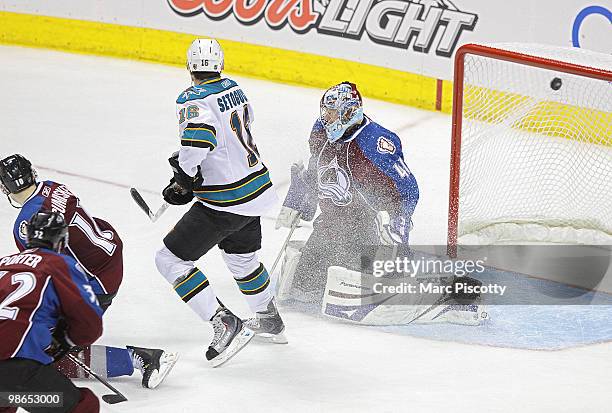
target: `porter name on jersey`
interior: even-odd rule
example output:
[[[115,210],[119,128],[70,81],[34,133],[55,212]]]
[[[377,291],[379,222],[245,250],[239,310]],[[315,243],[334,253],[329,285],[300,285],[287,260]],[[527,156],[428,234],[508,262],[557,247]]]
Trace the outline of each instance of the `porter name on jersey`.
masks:
[[[21,254],[17,255],[4,257],[0,260],[0,266],[17,265],[24,265],[28,266],[32,268],[36,268],[38,264],[42,261],[42,257],[38,255],[30,254]]]

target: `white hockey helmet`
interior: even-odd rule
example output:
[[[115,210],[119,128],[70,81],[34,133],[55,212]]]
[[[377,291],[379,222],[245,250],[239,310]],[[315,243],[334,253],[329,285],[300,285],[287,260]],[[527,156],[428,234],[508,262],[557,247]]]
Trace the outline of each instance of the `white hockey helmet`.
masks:
[[[320,120],[325,129],[329,141],[333,143],[343,137],[347,130],[362,122],[364,117],[362,98],[355,84],[348,82],[343,82],[328,89],[324,94],[320,103]]]
[[[224,53],[218,41],[214,39],[196,39],[191,44],[187,52],[187,67],[190,72],[212,72],[221,73],[224,67]]]

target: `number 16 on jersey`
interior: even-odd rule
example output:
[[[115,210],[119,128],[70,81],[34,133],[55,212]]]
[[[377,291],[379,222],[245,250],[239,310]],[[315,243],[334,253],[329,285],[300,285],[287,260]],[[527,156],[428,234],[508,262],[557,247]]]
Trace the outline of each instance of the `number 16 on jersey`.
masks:
[[[248,105],[243,105],[243,121],[241,121],[238,111],[233,111],[230,118],[230,124],[232,129],[240,141],[247,153],[247,158],[249,167],[253,167],[259,163],[259,153],[253,139],[250,129],[250,118],[248,109]],[[244,132],[242,131],[244,126]]]

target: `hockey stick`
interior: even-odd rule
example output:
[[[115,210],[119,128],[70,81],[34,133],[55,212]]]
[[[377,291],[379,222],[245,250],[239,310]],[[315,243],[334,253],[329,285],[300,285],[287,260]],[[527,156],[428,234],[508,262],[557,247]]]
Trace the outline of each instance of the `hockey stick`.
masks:
[[[114,394],[104,395],[102,396],[102,400],[109,404],[115,404],[129,400],[126,397],[104,379],[91,370],[91,368],[81,361],[81,360],[69,353],[68,352],[67,357],[84,370],[90,375],[96,379],[102,384],[109,389],[114,392]]]
[[[273,274],[275,270],[277,265],[281,258],[291,238],[293,233],[298,226],[300,220],[301,214],[298,214],[294,219],[294,220],[291,225],[290,231],[275,260],[272,267],[271,268],[270,274]]]
[[[155,223],[168,208],[171,205],[166,202],[163,203],[156,213],[153,213],[150,208],[137,189],[131,187],[130,192],[132,198],[135,202],[147,215],[151,221],[151,222]]]

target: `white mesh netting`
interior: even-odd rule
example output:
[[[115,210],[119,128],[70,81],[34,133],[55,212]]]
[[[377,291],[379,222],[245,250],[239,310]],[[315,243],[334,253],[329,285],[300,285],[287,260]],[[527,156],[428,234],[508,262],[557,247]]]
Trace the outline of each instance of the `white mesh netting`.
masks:
[[[564,73],[558,69],[563,63],[557,63],[550,70],[469,54],[465,55],[461,142],[458,227],[459,244],[489,244],[519,241],[597,244],[612,244],[612,56],[576,49],[553,48],[549,46],[505,44],[491,47],[607,70],[610,75],[608,81]]]

